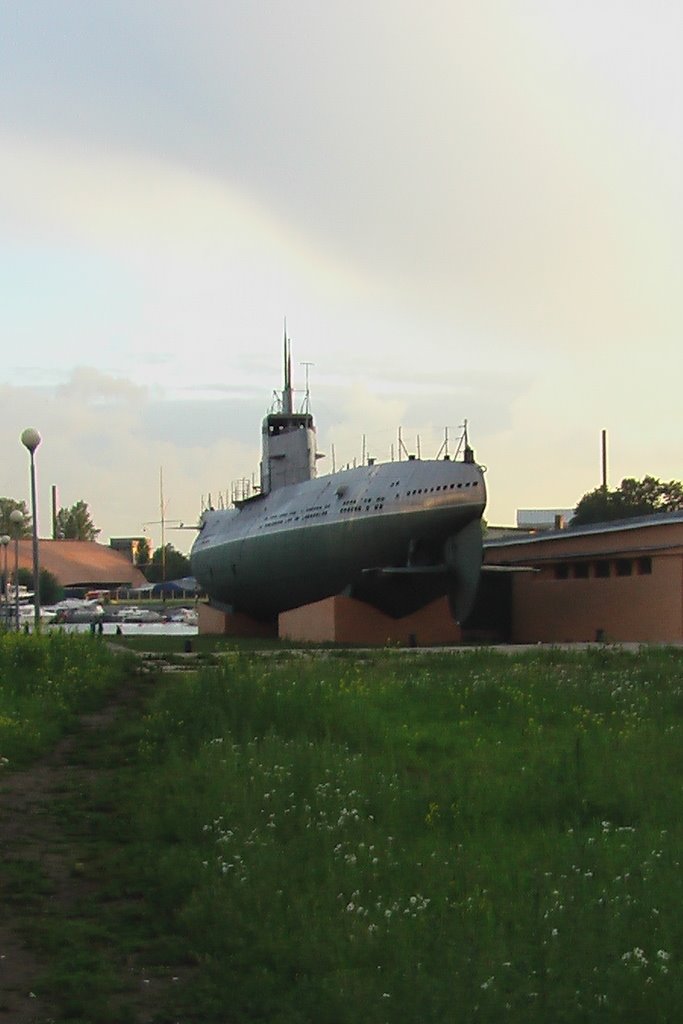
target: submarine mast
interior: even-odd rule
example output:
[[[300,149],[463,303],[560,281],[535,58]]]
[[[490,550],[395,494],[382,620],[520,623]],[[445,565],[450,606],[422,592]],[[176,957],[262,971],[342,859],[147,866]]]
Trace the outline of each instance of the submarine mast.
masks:
[[[284,386],[282,396],[282,412],[287,415],[293,415],[293,394],[291,382],[291,355],[290,342],[287,336],[286,329],[286,321],[285,319],[284,330]]]

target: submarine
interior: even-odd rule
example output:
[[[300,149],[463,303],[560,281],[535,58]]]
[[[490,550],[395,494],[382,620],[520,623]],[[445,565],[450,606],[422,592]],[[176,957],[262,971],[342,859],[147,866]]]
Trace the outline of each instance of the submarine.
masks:
[[[294,411],[290,342],[284,334],[284,384],[275,406],[263,419],[259,490],[252,496],[234,502],[234,508],[203,511],[190,555],[192,572],[211,605],[227,613],[241,613],[261,621],[275,621],[279,613],[341,594],[363,601],[398,619],[447,594],[451,614],[458,623],[466,620],[475,600],[482,563],[482,516],[487,502],[483,467],[477,464],[465,435],[462,457],[425,460],[410,456],[405,460],[368,464],[318,476],[316,466],[319,458],[313,417],[307,403],[301,411]]]

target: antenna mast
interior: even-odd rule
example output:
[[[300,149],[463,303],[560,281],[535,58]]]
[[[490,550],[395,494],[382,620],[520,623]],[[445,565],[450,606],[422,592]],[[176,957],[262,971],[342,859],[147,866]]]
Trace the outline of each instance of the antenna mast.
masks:
[[[315,365],[313,362],[308,361],[304,361],[300,364],[305,367],[305,396],[303,410],[306,414],[310,413],[310,398],[309,375],[310,368]]]

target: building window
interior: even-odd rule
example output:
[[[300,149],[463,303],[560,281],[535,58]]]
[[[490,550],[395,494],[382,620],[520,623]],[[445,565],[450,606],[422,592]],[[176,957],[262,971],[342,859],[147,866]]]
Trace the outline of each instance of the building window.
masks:
[[[637,571],[638,575],[648,575],[652,573],[652,561],[651,557],[642,557],[637,560]]]
[[[559,563],[554,566],[554,578],[558,580],[564,580],[568,578],[569,574],[569,567],[567,563]]]
[[[605,560],[595,562],[595,578],[608,578],[610,575],[610,565],[609,561]]]
[[[574,564],[573,570],[573,574],[575,578],[580,579],[587,579],[589,576],[589,562],[579,562]]]
[[[616,563],[616,575],[623,577],[632,575],[632,563],[630,559],[618,559]]]

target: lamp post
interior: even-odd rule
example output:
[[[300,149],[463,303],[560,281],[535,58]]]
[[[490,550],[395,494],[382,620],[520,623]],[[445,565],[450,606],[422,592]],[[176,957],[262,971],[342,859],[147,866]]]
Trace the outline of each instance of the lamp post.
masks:
[[[21,439],[22,444],[26,447],[30,455],[30,470],[33,540],[33,572],[34,594],[34,632],[40,632],[39,557],[37,513],[35,462],[35,452],[41,441],[41,434],[34,428],[27,428],[22,432]]]
[[[15,630],[19,632],[19,584],[18,580],[19,558],[19,539],[20,529],[24,521],[24,514],[18,509],[14,509],[10,514],[9,518],[13,529],[15,542],[14,592],[15,614]]]
[[[8,585],[7,562],[7,548],[11,540],[10,536],[6,535],[0,536],[0,543],[3,548],[3,563],[2,586],[3,617],[6,626],[9,620],[8,609]]]
[[[7,593],[7,548],[11,539],[7,534],[0,536],[0,543],[3,548],[3,560],[2,589],[3,617],[6,624],[9,617],[7,613],[8,606]]]

